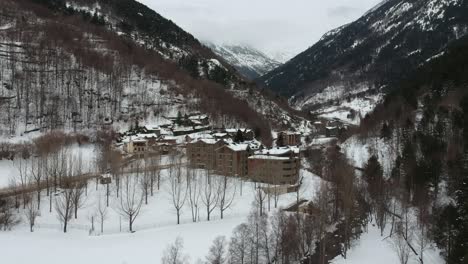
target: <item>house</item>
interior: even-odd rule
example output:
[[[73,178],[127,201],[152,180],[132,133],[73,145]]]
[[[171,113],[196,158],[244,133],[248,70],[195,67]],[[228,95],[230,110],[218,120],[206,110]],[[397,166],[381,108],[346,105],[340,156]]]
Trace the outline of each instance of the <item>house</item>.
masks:
[[[164,135],[160,137],[157,141],[157,143],[164,143],[174,145],[178,144],[177,143],[177,138],[173,136],[168,135]]]
[[[123,144],[123,149],[126,153],[131,154],[144,152],[147,150],[148,146],[148,139],[142,138],[135,136],[130,136],[123,141],[124,145]]]
[[[155,137],[159,137],[161,134],[161,128],[159,126],[151,125],[145,125],[144,127],[144,131],[148,134],[153,134],[157,136]]]
[[[328,121],[326,126],[325,127],[325,135],[328,137],[338,137],[344,129],[347,129],[347,127],[343,125],[343,124],[341,121],[337,120],[330,120],[332,121]]]
[[[276,148],[272,149],[266,149],[255,152],[255,155],[248,157],[248,174],[251,179],[255,181],[265,183],[277,185],[292,185],[296,184],[299,178],[300,163],[299,154],[299,148]]]
[[[285,131],[278,133],[278,137],[280,137],[281,138],[282,146],[297,146],[301,144],[301,133],[297,132]]]
[[[187,118],[191,121],[192,125],[198,125],[205,126],[209,124],[209,120],[207,115],[203,115],[197,114],[196,115],[192,115]]]
[[[247,161],[249,154],[250,149],[248,144],[243,143],[241,144],[232,143],[228,144],[222,145],[215,150],[216,160],[215,165],[217,174],[227,176],[246,177],[248,169],[247,166]]]
[[[213,133],[212,135],[215,139],[220,140],[232,139],[231,138],[231,137],[228,133],[220,132],[216,132],[218,133]]]

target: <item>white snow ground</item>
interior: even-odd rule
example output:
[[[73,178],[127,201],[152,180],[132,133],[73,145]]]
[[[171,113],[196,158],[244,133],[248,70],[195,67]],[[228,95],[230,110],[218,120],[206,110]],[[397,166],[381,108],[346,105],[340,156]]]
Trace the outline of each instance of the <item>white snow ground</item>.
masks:
[[[354,247],[349,251],[346,260],[341,256],[336,257],[331,263],[336,264],[396,264],[400,263],[396,252],[392,243],[392,239],[387,237],[389,233],[388,227],[383,236],[381,236],[379,228],[373,224],[368,224],[368,232],[362,234],[359,240],[356,241]],[[440,257],[438,250],[433,247],[430,247],[424,251],[424,263],[429,264],[441,264],[446,262]],[[408,264],[413,264],[420,263],[418,258],[413,254],[411,254]]]
[[[128,233],[127,223],[123,217],[120,225],[120,217],[115,209],[117,205],[113,194],[104,227],[104,234],[90,234],[89,230],[91,226],[90,216],[96,211],[96,202],[99,197],[104,198],[105,189],[103,185],[98,185],[98,192],[94,181],[90,182],[88,189],[88,196],[85,207],[78,211],[78,219],[72,219],[69,226],[69,232],[64,234],[55,212],[49,213],[49,203],[44,190],[41,205],[41,215],[37,220],[35,232],[31,233],[25,221],[13,230],[8,232],[0,232],[0,248],[2,248],[2,263],[23,264],[35,263],[62,264],[65,258],[68,264],[96,263],[103,264],[121,264],[160,263],[163,252],[168,244],[173,243],[179,235],[184,241],[184,251],[190,258],[190,263],[194,263],[199,259],[204,259],[215,237],[222,235],[229,238],[234,227],[245,221],[254,200],[254,183],[247,182],[242,185],[243,196],[238,195],[240,188],[237,181],[236,197],[232,206],[225,213],[225,219],[220,220],[219,209],[214,209],[211,222],[207,222],[201,201],[200,222],[192,223],[190,207],[188,200],[182,210],[181,225],[176,225],[176,215],[173,207],[169,190],[169,182],[164,180],[167,176],[167,171],[162,171],[163,180],[160,191],[156,192],[154,197],[149,198],[149,204],[143,206],[141,215],[137,218],[134,225],[135,233]],[[304,176],[303,185],[301,189],[301,197],[312,198],[322,179],[303,169],[300,173]],[[295,193],[280,196],[279,206],[286,207],[295,201]],[[95,220],[96,233],[99,233],[99,222]],[[274,210],[272,201],[270,209]]]
[[[78,143],[67,147],[68,151],[76,157],[81,156],[83,163],[83,171],[86,172],[93,170],[93,166],[95,166],[94,162],[96,159],[96,151],[95,146],[91,144],[83,145],[79,146]],[[15,165],[14,161],[3,159],[5,160],[0,160],[0,189],[8,187],[11,181],[15,181],[20,182],[18,177],[19,173],[18,169]],[[26,161],[29,162],[29,160]]]

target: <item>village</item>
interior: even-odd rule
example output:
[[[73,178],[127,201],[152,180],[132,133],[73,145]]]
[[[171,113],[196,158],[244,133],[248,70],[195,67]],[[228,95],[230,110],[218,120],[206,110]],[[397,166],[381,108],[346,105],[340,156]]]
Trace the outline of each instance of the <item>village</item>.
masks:
[[[306,137],[299,132],[287,130],[276,133],[275,146],[269,148],[265,146],[257,139],[254,130],[247,128],[213,128],[210,124],[208,116],[198,113],[183,114],[179,113],[176,117],[166,117],[167,122],[157,125],[144,125],[133,128],[121,134],[119,139],[115,146],[125,158],[143,159],[147,157],[180,153],[184,155],[186,164],[193,169],[203,169],[218,175],[238,178],[280,187],[284,190],[294,191],[300,183],[301,153]],[[318,121],[314,123],[314,133],[325,139],[332,139],[339,135],[341,129],[345,129],[340,122],[333,120],[327,121]]]

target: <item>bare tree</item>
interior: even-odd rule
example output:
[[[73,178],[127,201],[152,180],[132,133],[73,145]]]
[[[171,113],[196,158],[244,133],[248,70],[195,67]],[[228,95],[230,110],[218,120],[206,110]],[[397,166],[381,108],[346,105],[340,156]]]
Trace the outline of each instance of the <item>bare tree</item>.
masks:
[[[13,207],[14,209],[14,202],[7,198],[5,199],[0,199],[0,230],[11,230],[12,227],[20,223],[20,220],[15,213]]]
[[[330,207],[332,196],[331,190],[328,182],[324,181],[317,187],[316,195],[314,199],[314,203],[319,211],[318,217],[316,221],[316,236],[319,241],[319,249],[318,247],[319,255],[319,264],[325,264],[326,260],[326,247],[327,249],[326,231],[329,224],[332,213]]]
[[[38,202],[33,199],[31,199],[31,200],[26,207],[26,208],[24,211],[25,216],[28,222],[30,228],[30,232],[33,232],[36,219],[40,214],[40,212],[35,203],[37,203]]]
[[[236,264],[241,264],[248,263],[249,257],[249,249],[250,247],[249,243],[250,241],[249,237],[251,234],[249,228],[247,224],[243,223],[236,227],[233,232],[229,245],[229,263]]]
[[[401,232],[398,232],[392,239],[392,244],[395,251],[398,257],[399,263],[402,264],[407,264],[409,260],[410,254],[410,248],[405,238]]]
[[[31,160],[31,165],[30,169],[32,178],[33,178],[36,185],[37,200],[36,205],[37,203],[37,209],[40,210],[41,192],[42,187],[41,185],[44,173],[43,159],[40,156],[39,158],[35,158]]]
[[[221,176],[217,178],[218,184],[219,185],[217,189],[218,190],[218,194],[217,195],[219,198],[218,206],[220,210],[220,214],[222,220],[224,216],[224,211],[228,209],[232,204],[234,200],[236,193],[236,186],[232,181],[234,180],[230,177],[226,176]]]
[[[257,182],[255,190],[255,199],[256,207],[258,210],[259,215],[262,216],[264,213],[264,205],[266,198],[267,200],[267,195],[263,189],[263,184]]]
[[[86,182],[84,182],[80,179],[77,179],[76,183],[73,185],[74,189],[73,196],[74,218],[77,219],[78,215],[78,210],[84,206],[85,206],[86,202],[85,189]],[[78,156],[73,158],[71,162],[73,163],[73,166],[70,165],[71,168],[73,168],[72,177],[78,177],[78,178],[82,176],[82,157],[83,156],[79,155]]]
[[[139,187],[138,173],[137,171],[136,175],[125,175],[122,179],[122,187],[121,194],[117,208],[120,215],[128,220],[129,227],[129,231],[133,233],[133,225],[135,220],[140,213],[144,198],[144,196]],[[139,167],[139,165],[136,166]]]
[[[56,197],[55,202],[55,210],[57,214],[57,216],[58,220],[62,223],[64,233],[68,232],[67,231],[68,224],[69,220],[71,220],[73,212],[72,213],[73,207],[73,201],[75,188],[73,187],[63,189],[60,194]]]
[[[149,169],[148,162],[149,164],[149,159],[145,159],[144,162],[144,168],[142,177],[140,179],[140,186],[144,196],[145,204],[148,204],[148,197],[152,192],[152,188],[153,180],[152,176],[148,170]]]
[[[214,241],[212,245],[209,250],[209,252],[206,258],[208,264],[221,264],[225,263],[226,247],[226,240],[224,236],[217,236]]]
[[[219,187],[208,170],[205,170],[205,175],[203,175],[202,182],[202,187],[203,189],[201,195],[201,199],[204,205],[205,205],[207,216],[207,220],[210,221],[210,218],[211,214],[216,207],[218,203],[219,199],[217,189]]]
[[[200,179],[198,176],[197,170],[193,169],[189,169],[187,166],[187,178],[188,194],[189,202],[191,207],[192,219],[193,222],[196,222],[199,216],[199,212],[200,190],[202,188],[200,184]]]
[[[104,200],[101,196],[102,195],[99,195],[97,203],[96,211],[96,215],[98,216],[100,223],[100,231],[102,235],[104,228],[104,223],[107,217],[108,212],[108,208],[105,201]]]
[[[66,176],[68,167],[68,153],[66,149],[62,149],[49,155],[46,165],[47,180],[48,182],[50,177],[51,179],[52,177],[54,190],[52,191],[55,193],[57,192],[58,184],[61,179]],[[51,198],[55,195],[49,195],[49,212],[52,212],[52,203],[53,199]],[[49,183],[46,184],[49,185]]]
[[[158,156],[152,156],[149,160],[149,168],[148,168],[150,176],[150,184],[149,182],[151,196],[155,195],[154,194],[154,189],[155,185],[157,186],[157,190],[159,190],[160,186],[160,159],[160,155],[156,155]]]
[[[14,166],[17,168],[18,172],[17,177],[19,178],[15,181],[18,182],[20,187],[21,187],[21,191],[23,203],[23,209],[25,209],[27,203],[26,190],[29,180],[29,170],[28,161],[22,158],[23,157],[19,157],[14,160]]]
[[[178,159],[175,164],[171,167],[169,171],[170,191],[171,196],[173,205],[176,211],[177,219],[177,224],[180,224],[180,220],[181,210],[186,202],[187,196],[187,186],[186,177],[183,177],[182,172],[182,166],[179,159]]]
[[[177,237],[174,243],[170,245],[168,245],[163,254],[163,256],[161,260],[162,264],[184,264],[188,263],[188,258],[183,252],[183,242],[182,238],[178,237]]]

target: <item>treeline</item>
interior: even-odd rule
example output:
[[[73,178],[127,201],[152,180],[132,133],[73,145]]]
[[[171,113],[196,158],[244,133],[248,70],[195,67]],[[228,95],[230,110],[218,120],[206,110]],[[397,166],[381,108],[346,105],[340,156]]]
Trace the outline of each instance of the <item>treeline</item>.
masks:
[[[396,146],[392,151],[395,158],[389,181],[399,190],[397,194],[390,195],[389,199],[398,199],[401,208],[415,208],[418,221],[418,232],[425,233],[428,239],[437,243],[447,263],[465,263],[468,259],[467,243],[468,245],[468,177],[466,164],[468,145],[468,97],[466,88],[468,84],[468,38],[465,37],[455,42],[425,65],[412,73],[411,77],[398,84],[373,113],[365,118],[360,128],[361,137],[379,137],[390,145]],[[411,243],[410,232],[405,228],[403,234],[405,239]],[[392,205],[383,207],[393,216]],[[404,219],[404,214],[395,213]]]
[[[16,18],[22,21],[4,35],[7,41],[23,43],[17,46],[8,43],[10,60],[3,63],[3,71],[10,71],[10,82],[9,86],[12,96],[20,102],[13,108],[14,100],[6,100],[5,104],[9,105],[5,122],[10,125],[9,131],[14,132],[19,125],[11,121],[25,115],[24,123],[36,122],[45,129],[53,129],[66,127],[76,129],[93,127],[97,124],[102,124],[105,119],[113,121],[127,119],[122,113],[128,112],[123,107],[130,108],[129,118],[144,118],[153,112],[150,107],[158,104],[158,94],[150,94],[146,86],[155,85],[159,82],[172,87],[169,89],[187,95],[196,95],[204,109],[199,109],[214,115],[224,114],[237,117],[239,121],[257,129],[268,143],[271,137],[268,122],[249,106],[236,98],[215,82],[193,78],[175,63],[164,59],[155,51],[136,45],[133,41],[122,38],[104,28],[87,23],[77,16],[63,16],[49,11],[26,0],[9,4],[13,7],[20,3],[21,10],[32,10],[40,17],[46,20],[42,23],[38,23],[33,16],[27,15],[28,19],[23,19],[19,14]],[[26,89],[26,83],[32,82],[32,89]],[[136,78],[141,83],[134,87]],[[133,95],[129,97],[127,91],[131,91]],[[38,116],[31,116],[35,111]],[[34,111],[29,107],[34,106]]]

